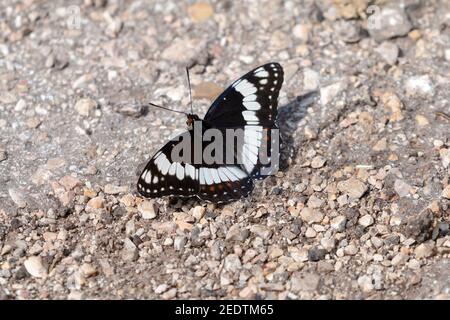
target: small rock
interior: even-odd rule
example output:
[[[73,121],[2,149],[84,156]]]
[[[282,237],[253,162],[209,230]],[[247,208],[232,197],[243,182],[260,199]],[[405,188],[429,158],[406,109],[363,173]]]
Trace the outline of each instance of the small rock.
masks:
[[[387,141],[386,137],[382,137],[372,148],[372,150],[377,151],[375,152],[383,151],[387,149]]]
[[[419,263],[421,262],[416,259],[410,259],[408,262],[408,268],[415,270],[421,269],[420,268],[421,264]]]
[[[88,278],[97,274],[97,272],[96,268],[92,265],[88,263],[84,263],[80,268],[81,271],[86,278]]]
[[[357,199],[361,198],[367,190],[368,188],[366,184],[357,179],[353,177],[349,179],[344,181],[339,182],[337,185],[338,190],[347,194],[350,198]]]
[[[13,109],[18,112],[23,111],[25,108],[26,110],[26,101],[23,99],[19,99],[18,103],[17,101],[15,108]]]
[[[17,96],[11,92],[0,92],[0,103],[5,104],[11,104],[17,101]]]
[[[337,10],[337,12],[342,18],[347,19],[356,19],[364,16],[367,5],[367,0],[354,0],[350,1],[346,0],[333,0],[333,5],[331,9]],[[327,16],[325,17],[330,18],[328,15],[333,14],[327,11]]]
[[[307,25],[303,24],[298,24],[293,27],[292,32],[294,37],[300,40],[301,43],[307,43],[309,38],[309,28]]]
[[[197,206],[193,208],[193,210],[192,214],[197,221],[200,221],[203,217],[205,215],[206,209],[205,207],[201,206]]]
[[[157,216],[158,208],[158,207],[154,200],[143,200],[138,206],[138,210],[142,217],[144,219],[148,220],[153,219]]]
[[[338,96],[341,92],[345,90],[346,86],[346,82],[344,81],[339,81],[339,82],[329,85],[320,89],[320,99],[322,106],[326,106],[327,105],[334,100],[334,98]]]
[[[32,118],[27,119],[26,123],[28,128],[33,129],[37,129],[35,128],[39,127],[42,122],[41,120],[36,117],[32,117]]]
[[[345,230],[345,228],[347,221],[346,217],[341,215],[336,217],[331,220],[330,224],[332,228],[339,232],[341,232]]]
[[[352,256],[357,254],[358,250],[358,249],[354,244],[350,244],[348,245],[344,248],[344,252],[346,255],[350,255]]]
[[[305,233],[305,236],[308,238],[315,238],[317,234],[317,233],[313,228],[309,227],[308,227]]]
[[[78,113],[79,114],[83,116],[89,116],[89,115],[97,106],[97,102],[89,98],[83,98],[79,100],[78,100],[74,107],[75,109]]]
[[[183,236],[176,236],[174,240],[174,249],[177,251],[181,251],[183,250],[187,240],[187,238]]]
[[[404,86],[406,93],[410,96],[417,96],[415,95],[424,96],[430,96],[434,94],[434,88],[429,76],[427,75],[423,75],[419,76],[414,76],[407,79]]]
[[[441,148],[439,151],[440,156],[443,167],[446,168],[450,165],[450,149],[445,148]]]
[[[321,260],[322,261],[318,261],[317,267],[317,271],[320,273],[326,273],[333,272],[335,268],[334,267],[330,262]]]
[[[358,220],[358,222],[361,226],[366,227],[370,226],[374,223],[374,219],[370,214],[366,214]]]
[[[89,200],[86,206],[87,206],[87,209],[91,208],[92,209],[98,209],[103,208],[104,204],[104,199],[102,196],[98,196]]]
[[[225,258],[224,263],[224,269],[230,272],[230,273],[234,273],[241,269],[242,265],[240,260],[237,254],[230,254]]]
[[[1,162],[7,159],[8,157],[7,151],[0,146],[0,162]]]
[[[269,251],[269,258],[272,260],[277,258],[283,255],[283,250],[277,246],[273,246]]]
[[[313,195],[308,199],[307,206],[308,207],[314,209],[319,208],[323,205],[325,201],[319,198],[314,195]]]
[[[330,252],[331,251],[335,248],[336,244],[336,242],[334,238],[331,238],[325,237],[320,240],[320,243],[326,251]]]
[[[106,35],[112,38],[116,38],[122,29],[123,27],[123,22],[117,17],[112,18],[109,14],[105,14],[105,20],[108,22],[105,32]]]
[[[205,40],[199,39],[186,38],[184,39],[176,39],[171,42],[170,46],[163,50],[161,57],[165,60],[171,61],[177,63],[181,65],[191,65],[192,62],[200,57],[203,53],[207,52],[206,46],[207,44]]]
[[[243,299],[252,299],[255,295],[256,292],[255,291],[252,287],[248,286],[244,288],[239,292],[239,297]]]
[[[371,277],[366,275],[362,275],[364,276],[360,276],[357,280],[357,282],[361,290],[365,293],[369,293],[373,291],[374,289],[374,285]]]
[[[398,46],[394,43],[387,41],[385,41],[379,45],[375,50],[389,65],[395,65],[397,61],[399,54],[399,50]]]
[[[228,231],[226,235],[226,240],[233,240],[241,242],[248,238],[249,232],[247,229],[243,229],[238,225],[240,224],[236,224],[232,226],[231,226]]]
[[[327,252],[323,249],[319,249],[315,247],[312,247],[308,252],[308,257],[310,261],[316,262],[324,259]]]
[[[201,99],[205,98],[211,101],[214,99],[223,92],[223,88],[212,82],[203,82],[194,87],[193,98],[196,99]]]
[[[138,249],[134,243],[133,241],[132,241],[128,238],[127,237],[124,241],[124,245],[121,254],[123,260],[128,262],[135,261],[138,257]]]
[[[159,284],[155,290],[156,295],[157,294],[161,294],[166,291],[167,291],[168,287],[168,285],[166,284],[160,284],[160,286]]]
[[[435,243],[432,241],[428,241],[430,242],[423,243],[416,247],[414,251],[414,253],[417,259],[426,258],[427,258],[433,255],[434,251]]]
[[[321,156],[316,156],[311,162],[311,167],[315,169],[323,167],[327,159]]]
[[[415,119],[416,119],[417,124],[420,126],[427,126],[429,125],[429,121],[425,116],[421,115],[416,115]]]
[[[82,185],[81,181],[77,178],[74,177],[70,175],[67,175],[65,176],[59,180],[59,183],[68,191],[73,189],[78,186]]]
[[[270,50],[279,51],[283,50],[287,48],[288,48],[291,43],[291,40],[289,36],[285,33],[278,29],[271,33],[270,41],[269,42],[270,46]]]
[[[290,288],[293,292],[308,291],[314,291],[318,288],[320,280],[320,276],[316,274],[310,273],[301,273],[297,271],[292,274],[290,281]]]
[[[450,185],[447,185],[442,192],[442,197],[447,198],[445,199],[450,199]]]
[[[27,203],[25,199],[25,195],[19,190],[18,189],[10,188],[9,190],[8,188],[8,192],[12,201],[16,204],[18,208],[22,208],[26,207]]]
[[[313,91],[317,90],[319,88],[320,84],[320,76],[318,72],[313,70],[309,68],[305,68],[303,72],[303,88],[306,92]]]
[[[348,21],[342,20],[337,26],[337,33],[342,40],[347,43],[355,43],[359,41],[360,41],[362,33],[362,29],[360,25],[357,21]]]
[[[191,19],[195,22],[201,22],[206,20],[213,15],[214,11],[212,6],[209,4],[205,2],[198,2],[188,7],[187,11]]]
[[[114,273],[114,269],[108,261],[107,259],[100,259],[99,262],[100,268],[101,266],[102,271],[105,275],[105,276],[109,277],[113,275]]]
[[[51,54],[46,58],[45,63],[45,67],[47,68],[51,68],[55,65],[56,61],[56,58],[54,54]]]
[[[348,204],[348,197],[345,193],[344,195],[339,196],[337,199],[338,204],[342,207]]]
[[[300,215],[303,221],[307,222],[309,224],[313,223],[317,223],[321,222],[323,218],[323,214],[318,210],[312,208],[306,207],[301,210]]]
[[[376,23],[368,27],[368,31],[371,37],[380,42],[394,37],[403,36],[407,35],[412,28],[412,26],[407,15],[404,10],[404,9],[399,6],[394,6],[390,7],[383,7],[379,12],[375,14],[378,16],[371,17]]]
[[[37,256],[32,256],[25,260],[24,265],[28,273],[32,276],[38,278],[45,278],[47,275],[47,268],[43,265],[41,257]]]
[[[173,288],[167,291],[161,296],[163,300],[164,299],[167,300],[175,298],[177,293],[177,289],[175,288]]]
[[[271,237],[272,233],[272,231],[268,228],[266,226],[260,225],[253,225],[250,229],[250,231],[263,239],[268,239]]]
[[[402,110],[403,105],[400,99],[395,93],[389,91],[382,94],[381,98],[382,102],[385,108],[391,111],[390,121],[394,122],[399,121],[403,119],[403,115]]]
[[[72,84],[72,88],[75,89],[81,88],[86,86],[88,83],[92,81],[93,77],[92,75],[88,74],[84,74],[76,79]],[[82,110],[83,112],[86,110]]]
[[[407,261],[409,257],[408,256],[408,255],[401,253],[399,253],[393,257],[391,261],[391,264],[395,266],[400,265],[404,265]]]
[[[394,183],[394,189],[397,194],[401,197],[405,197],[409,195],[410,194],[411,186],[404,181],[400,179],[396,179]]]
[[[104,190],[105,193],[115,195],[115,194],[126,193],[128,192],[128,186],[118,186],[110,184],[106,184],[108,185],[105,185]]]

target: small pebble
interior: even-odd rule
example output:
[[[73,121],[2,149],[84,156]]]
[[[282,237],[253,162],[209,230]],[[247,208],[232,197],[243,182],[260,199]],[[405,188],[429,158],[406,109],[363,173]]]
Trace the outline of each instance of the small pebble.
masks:
[[[154,200],[143,200],[138,206],[138,210],[141,215],[143,219],[148,220],[156,218],[158,211],[158,207],[155,202]]]
[[[31,256],[24,261],[24,265],[26,269],[27,272],[32,276],[38,278],[45,278],[47,275],[47,269],[43,264],[41,257],[37,256]]]

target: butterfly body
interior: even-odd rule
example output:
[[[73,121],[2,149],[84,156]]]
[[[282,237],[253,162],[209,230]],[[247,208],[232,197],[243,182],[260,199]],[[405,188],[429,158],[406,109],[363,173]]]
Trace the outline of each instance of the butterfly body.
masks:
[[[253,189],[255,179],[264,177],[269,174],[262,174],[263,168],[258,152],[267,144],[271,154],[272,138],[276,136],[273,132],[277,129],[276,119],[277,115],[277,99],[283,80],[283,71],[279,63],[270,63],[253,70],[237,80],[214,101],[203,119],[194,114],[187,114],[188,130],[170,141],[151,158],[139,178],[137,187],[140,194],[145,197],[154,198],[165,196],[191,197],[196,196],[203,200],[215,202],[226,202],[246,197]]]

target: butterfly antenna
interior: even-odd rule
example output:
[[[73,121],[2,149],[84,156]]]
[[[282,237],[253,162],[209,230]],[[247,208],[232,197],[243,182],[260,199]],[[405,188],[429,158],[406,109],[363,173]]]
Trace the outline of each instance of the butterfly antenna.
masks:
[[[186,67],[187,78],[188,82],[189,91],[190,103],[191,110],[191,114],[193,114],[193,105],[192,96],[191,87],[189,71],[188,67]]]
[[[150,105],[157,108],[163,109],[165,110],[174,112],[183,114],[187,115],[187,113],[185,112],[180,111],[171,109],[169,108],[157,105],[150,102],[149,101],[149,105]]]

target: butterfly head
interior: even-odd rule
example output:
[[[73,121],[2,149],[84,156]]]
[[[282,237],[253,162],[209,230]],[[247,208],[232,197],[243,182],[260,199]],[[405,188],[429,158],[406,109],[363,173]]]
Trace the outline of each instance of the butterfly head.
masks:
[[[187,117],[186,123],[188,127],[189,130],[192,130],[194,125],[194,121],[199,121],[200,119],[197,115],[193,114],[188,114]]]

